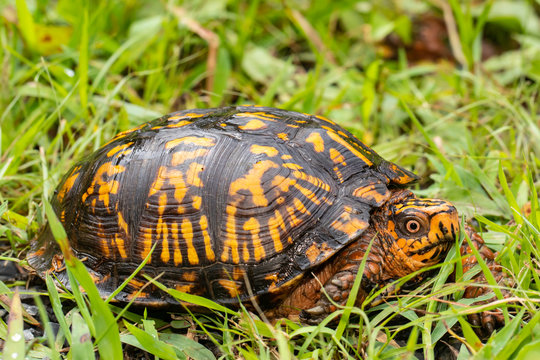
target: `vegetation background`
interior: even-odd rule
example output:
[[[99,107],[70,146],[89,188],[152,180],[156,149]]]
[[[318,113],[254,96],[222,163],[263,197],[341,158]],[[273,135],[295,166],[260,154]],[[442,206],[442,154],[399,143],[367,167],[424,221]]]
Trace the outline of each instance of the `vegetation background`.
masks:
[[[540,356],[539,274],[540,214],[538,207],[540,136],[540,0],[476,0],[285,1],[198,0],[188,1],[100,0],[0,0],[0,261],[0,335],[5,359],[47,358],[91,359],[96,358],[237,359],[441,358],[532,359]],[[516,283],[511,299],[499,299],[490,305],[504,312],[507,324],[490,336],[479,338],[466,321],[467,314],[488,309],[461,298],[467,279],[446,283],[459,258],[453,251],[434,278],[414,290],[373,309],[341,309],[339,326],[302,326],[285,320],[273,326],[244,311],[231,312],[203,299],[186,299],[220,311],[216,316],[171,317],[114,306],[100,299],[80,262],[71,263],[71,272],[87,293],[59,293],[48,278],[46,288],[29,289],[25,257],[29,244],[52,214],[47,201],[62,175],[79,159],[93,151],[117,133],[174,110],[250,103],[324,115],[342,124],[386,158],[412,170],[424,178],[415,188],[417,194],[448,199],[466,216],[473,219],[491,248],[500,252],[499,260]]]

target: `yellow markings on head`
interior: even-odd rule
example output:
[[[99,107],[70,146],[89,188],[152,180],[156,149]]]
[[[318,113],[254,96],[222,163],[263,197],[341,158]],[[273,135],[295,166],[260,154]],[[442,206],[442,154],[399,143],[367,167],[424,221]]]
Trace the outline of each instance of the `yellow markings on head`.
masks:
[[[279,152],[275,147],[258,145],[254,144],[255,145],[252,145],[250,149],[251,153],[256,154],[265,154],[270,157],[278,156]]]
[[[319,132],[313,132],[306,138],[306,142],[312,143],[314,147],[314,150],[319,153],[324,151],[324,142]]]
[[[278,133],[277,135],[279,139],[284,140],[282,141],[287,141],[289,140],[288,135],[289,134],[283,133]]]
[[[173,166],[177,166],[182,164],[190,160],[191,160],[204,156],[208,153],[208,149],[201,148],[191,151],[178,151],[172,154],[171,165]]]
[[[129,147],[133,144],[133,142],[129,142],[121,145],[119,145],[111,149],[106,155],[107,157],[111,157],[117,153]]]
[[[240,290],[237,283],[236,282],[231,280],[222,279],[218,281],[222,288],[223,288],[228,291],[229,294],[231,298],[235,298],[241,294]]]
[[[244,125],[239,126],[239,129],[244,130],[258,130],[265,129],[267,126],[267,124],[263,121],[255,119],[249,121]]]
[[[192,205],[195,209],[200,210],[202,201],[202,197],[200,196],[195,195],[193,196],[192,197]]]
[[[265,250],[259,236],[260,229],[260,225],[258,221],[254,216],[244,223],[244,230],[251,232],[252,236],[252,244],[253,244],[255,260],[258,261],[266,257]]]
[[[206,215],[202,215],[199,222],[203,235],[204,242],[205,246],[206,259],[212,262],[215,261],[215,254],[212,248],[211,240],[208,231],[207,232],[208,226],[208,221]]]
[[[73,186],[80,174],[78,171],[79,169],[80,171],[80,167],[76,167],[68,177],[62,186],[57,196],[60,202],[62,202],[66,194]]]
[[[123,216],[122,212],[117,212],[118,218],[118,225],[119,227],[123,232],[124,237],[122,237],[122,234],[117,233],[115,236],[115,240],[116,248],[123,259],[127,258],[126,250],[125,249],[124,238],[127,239],[129,235],[128,234],[128,225],[124,219]]]
[[[182,120],[176,123],[173,123],[166,126],[168,128],[177,128],[185,126],[190,124],[193,122],[186,120]],[[173,120],[177,120],[175,119],[170,118],[167,120],[171,121],[171,119]]]
[[[284,155],[283,156],[282,154],[281,159],[285,160],[289,160],[293,158],[292,155],[286,154]]]
[[[347,164],[343,155],[337,150],[333,148],[329,149],[330,157],[335,164],[340,164],[343,166],[347,166]]]
[[[332,131],[327,131],[327,133],[332,139],[346,148],[363,161],[369,166],[373,165],[372,161],[367,158],[361,151],[357,149],[352,145],[347,142],[341,137],[339,135]]]
[[[183,218],[181,225],[181,232],[187,246],[187,250],[188,260],[191,265],[196,265],[200,262],[196,251],[193,245],[193,230],[192,225],[189,219]]]
[[[211,147],[215,145],[215,140],[211,138],[203,137],[191,136],[187,136],[185,137],[168,141],[165,145],[165,148],[168,149],[173,148],[181,144],[195,145],[205,147]]]
[[[173,240],[173,248],[174,246],[173,258],[175,266],[182,264],[183,260],[182,254],[180,249],[179,238],[179,230],[178,225],[176,222],[172,222],[171,225],[171,233]]]
[[[203,170],[204,166],[201,164],[194,162],[192,162],[189,166],[188,170],[186,174],[186,179],[189,184],[196,187],[201,187],[203,186],[203,182],[200,178],[200,174]]]
[[[310,262],[310,263],[314,264],[319,256],[321,252],[317,244],[313,243],[306,251],[306,256]]]
[[[149,253],[152,247],[152,238],[153,240],[152,234],[152,230],[148,228],[144,229],[142,244],[143,242],[143,248],[141,254],[141,260],[145,259]],[[151,261],[151,256],[148,261],[149,264]]]
[[[303,167],[297,164],[293,163],[282,163],[283,167],[294,170],[299,170],[303,169]]]

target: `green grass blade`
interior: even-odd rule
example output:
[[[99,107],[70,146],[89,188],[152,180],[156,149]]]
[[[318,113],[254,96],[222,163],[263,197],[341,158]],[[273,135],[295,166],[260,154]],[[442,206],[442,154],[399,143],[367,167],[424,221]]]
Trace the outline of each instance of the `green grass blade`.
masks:
[[[515,198],[508,185],[508,183],[501,164],[499,164],[499,181],[511,210],[513,215],[514,220],[516,223],[521,225],[523,222],[520,215],[519,210],[519,206]]]
[[[35,50],[36,44],[37,44],[35,26],[33,18],[26,4],[26,0],[16,0],[16,4],[17,14],[19,25],[19,30],[21,31],[23,38],[27,41],[28,46],[31,50]]]
[[[348,300],[347,298],[346,306],[344,310],[337,328],[335,336],[338,339],[340,339],[345,331],[347,326],[348,325],[352,307],[355,305],[356,298],[358,294],[363,276],[364,271],[371,248],[376,238],[377,237],[373,237],[368,246],[362,260],[360,265],[352,287],[350,293]]]
[[[72,328],[72,336],[73,340],[71,349],[71,353],[74,359],[87,360],[95,359],[93,346],[89,329],[82,317],[77,313],[73,313]]]
[[[443,155],[431,137],[427,132],[422,125],[420,121],[405,102],[403,99],[400,99],[401,106],[405,110],[416,127],[422,134],[424,137],[425,141],[429,144],[430,148],[441,162],[445,168],[447,172],[458,186],[464,186],[459,176],[451,162]]]
[[[88,36],[89,20],[88,9],[86,6],[83,10],[82,22],[81,27],[81,37],[79,47],[79,62],[77,70],[79,77],[79,92],[81,107],[84,113],[88,112],[87,111],[88,103],[88,80],[89,52],[89,34]]]
[[[64,314],[62,308],[62,306],[58,292],[54,284],[53,280],[49,274],[47,274],[46,279],[46,284],[52,308],[55,315],[59,324],[63,331],[69,344],[71,344],[71,334],[68,326],[66,322]]]
[[[3,355],[3,359],[23,360],[25,357],[25,345],[23,329],[23,323],[22,308],[19,294],[16,290],[12,299],[8,321],[8,325],[7,338],[4,346]]]
[[[56,215],[50,204],[46,201],[44,204],[51,229],[55,238],[59,244],[62,251],[70,280],[72,289],[75,296],[79,291],[77,283],[81,285],[85,291],[89,299],[92,311],[92,320],[88,319],[84,312],[84,302],[80,300],[77,302],[80,307],[81,312],[92,332],[96,338],[96,343],[101,356],[104,358],[119,359],[123,359],[121,344],[117,324],[114,316],[101,297],[92,279],[81,261],[75,257],[69,246],[66,233]]]
[[[45,307],[39,296],[35,296],[34,299],[39,311],[41,321],[43,325],[44,332],[44,336],[47,340],[50,350],[49,354],[52,360],[57,360],[61,358],[59,353],[56,347],[55,338]]]
[[[176,360],[177,358],[176,353],[171,345],[164,342],[131,324],[124,320],[124,324],[126,327],[135,337],[145,350],[161,358],[168,360]]]
[[[231,315],[237,315],[237,313],[223,306],[216,303],[209,299],[199,296],[191,294],[181,292],[177,290],[168,288],[162,284],[154,280],[149,276],[145,274],[145,278],[149,281],[152,281],[157,287],[166,292],[173,297],[181,302],[184,302],[204,307],[208,309],[215,310],[221,312],[227,313]]]

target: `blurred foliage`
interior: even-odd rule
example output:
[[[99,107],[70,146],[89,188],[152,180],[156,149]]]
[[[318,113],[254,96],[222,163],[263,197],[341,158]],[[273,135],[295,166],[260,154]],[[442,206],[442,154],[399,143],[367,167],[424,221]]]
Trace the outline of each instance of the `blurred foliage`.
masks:
[[[501,261],[524,283],[522,296],[535,297],[529,291],[538,290],[537,268],[538,222],[537,190],[539,185],[540,127],[539,93],[540,87],[540,1],[527,0],[446,1],[442,0],[321,1],[205,0],[184,1],[104,0],[0,0],[0,243],[3,256],[15,261],[23,258],[29,242],[46,221],[42,200],[49,197],[62,174],[77,160],[99,147],[116,133],[166,113],[179,109],[253,103],[324,115],[345,126],[384,157],[416,172],[424,178],[416,187],[417,194],[442,197],[454,202],[463,214],[478,217],[489,245],[501,251]],[[346,338],[348,344],[325,342],[324,327],[317,338],[290,323],[285,327],[311,346],[291,342],[294,352],[322,359],[360,353],[388,357],[398,353],[376,336],[387,330],[381,317]],[[245,320],[243,330],[275,336],[281,354],[291,354],[283,339],[292,335]],[[275,348],[260,339],[247,338],[241,352],[246,359],[257,354],[272,357]],[[123,341],[143,348],[164,346],[134,329]],[[534,328],[519,338],[517,325],[503,333],[505,344],[523,344],[534,337]],[[77,312],[69,318],[69,324],[77,324],[73,331],[84,335],[90,331]],[[230,341],[234,336],[225,331],[222,340],[226,354],[239,353]],[[419,317],[410,309],[414,331],[426,333]],[[494,342],[479,357],[502,350]],[[447,330],[439,324],[433,336],[436,342]],[[412,335],[405,352],[420,347]],[[504,347],[506,356],[517,356],[517,349]],[[0,321],[0,339],[5,337],[7,329]],[[433,348],[427,348],[425,356],[433,358]],[[144,328],[154,332],[153,324],[145,322]],[[370,344],[360,352],[358,343]],[[168,357],[176,350],[166,346]],[[531,302],[527,310],[537,312]],[[76,343],[82,350],[89,345]]]

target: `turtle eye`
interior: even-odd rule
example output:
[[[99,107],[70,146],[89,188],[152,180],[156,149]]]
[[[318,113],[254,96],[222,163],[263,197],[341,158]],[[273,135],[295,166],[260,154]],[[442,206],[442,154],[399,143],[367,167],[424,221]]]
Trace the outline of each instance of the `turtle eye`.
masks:
[[[412,219],[410,220],[408,220],[405,225],[406,229],[409,233],[414,234],[418,232],[420,230],[421,226],[419,222],[419,221]]]

